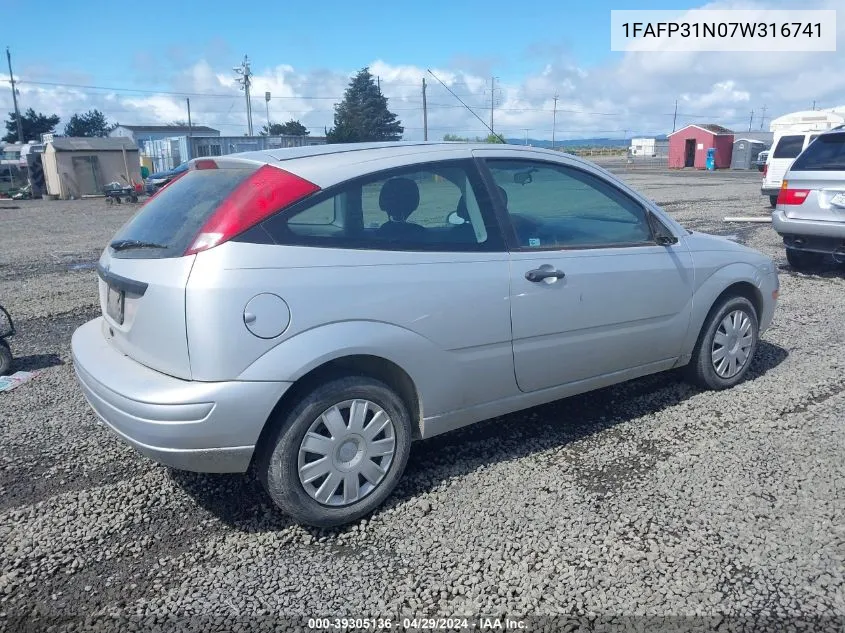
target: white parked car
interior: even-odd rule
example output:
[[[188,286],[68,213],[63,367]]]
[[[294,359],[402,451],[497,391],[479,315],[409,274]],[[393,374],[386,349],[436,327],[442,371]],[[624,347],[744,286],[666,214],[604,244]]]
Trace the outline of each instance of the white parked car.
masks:
[[[775,207],[785,174],[794,159],[821,133],[817,132],[786,132],[784,133],[776,133],[763,170],[763,180],[761,191],[764,196],[768,196],[771,207]]]

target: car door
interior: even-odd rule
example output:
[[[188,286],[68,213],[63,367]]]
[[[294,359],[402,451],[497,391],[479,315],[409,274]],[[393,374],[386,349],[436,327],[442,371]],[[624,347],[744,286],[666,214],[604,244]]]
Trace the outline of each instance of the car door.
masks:
[[[520,390],[527,392],[553,387],[636,368],[662,369],[678,357],[689,325],[693,285],[691,256],[683,241],[671,236],[671,230],[649,213],[642,202],[607,177],[583,163],[501,156],[482,159],[490,182],[500,199],[499,215],[510,230],[511,315],[515,372]],[[658,236],[664,236],[674,243],[658,244]]]

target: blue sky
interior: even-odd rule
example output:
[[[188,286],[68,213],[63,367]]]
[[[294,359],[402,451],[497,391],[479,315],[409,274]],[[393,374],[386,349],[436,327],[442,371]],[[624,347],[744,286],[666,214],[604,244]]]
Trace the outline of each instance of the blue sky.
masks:
[[[0,43],[11,47],[22,107],[60,115],[63,125],[73,113],[99,108],[111,122],[146,125],[185,120],[189,96],[194,124],[211,125],[225,134],[244,135],[247,125],[243,96],[231,70],[247,53],[252,63],[254,127],[297,118],[316,135],[333,124],[333,105],[341,99],[350,75],[367,64],[381,79],[382,91],[405,127],[405,139],[423,138],[421,80],[428,79],[428,119],[430,139],[450,134],[487,136],[488,130],[425,71],[430,67],[485,120],[489,120],[491,74],[496,77],[495,111],[496,131],[514,137],[550,138],[621,137],[671,132],[678,101],[677,124],[713,122],[739,130],[747,126],[753,110],[754,127],[777,115],[809,108],[814,101],[820,109],[845,105],[845,77],[840,68],[845,40],[845,0],[662,0],[638,2],[627,0],[510,0],[340,1],[284,2],[279,0],[139,2],[0,0],[2,22],[28,24],[28,29],[3,28]],[[610,10],[714,8],[837,8],[839,53],[610,53]],[[9,84],[0,76],[0,113],[11,111]],[[264,104],[264,91],[271,91],[271,103]]]
[[[559,56],[583,67],[599,63],[613,56],[609,51],[609,17],[611,8],[684,8],[695,4],[675,0],[662,2],[533,0],[527,2],[494,0],[442,0],[391,2],[375,0],[300,2],[253,0],[247,3],[207,0],[203,2],[135,2],[121,3],[87,0],[80,2],[51,2],[48,24],[52,26],[47,37],[34,37],[29,33],[4,29],[5,44],[12,47],[17,68],[35,68],[44,75],[89,74],[96,83],[126,81],[150,83],[151,78],[138,67],[153,59],[166,69],[169,63],[188,63],[204,58],[230,59],[232,64],[246,52],[257,69],[286,63],[300,69],[354,70],[380,57],[394,64],[445,67],[458,62],[490,67],[504,81],[542,67],[548,57]],[[2,0],[3,16],[13,12],[20,23],[45,24],[44,2]]]

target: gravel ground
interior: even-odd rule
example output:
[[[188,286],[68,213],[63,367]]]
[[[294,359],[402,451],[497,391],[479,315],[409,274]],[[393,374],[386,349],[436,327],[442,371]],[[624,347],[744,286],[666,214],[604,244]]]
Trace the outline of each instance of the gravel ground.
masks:
[[[528,620],[527,628],[555,630],[821,630],[842,631],[845,624],[845,340],[845,274],[834,266],[813,276],[791,272],[770,225],[725,225],[723,215],[767,213],[756,173],[624,172],[624,177],[691,228],[730,236],[775,256],[781,265],[781,304],[746,383],[723,393],[700,392],[666,373],[490,421],[414,445],[407,473],[386,505],[369,519],[339,530],[314,530],[295,526],[271,507],[258,485],[245,476],[210,476],[170,471],[142,458],[99,425],[74,382],[68,343],[73,329],[98,313],[92,261],[134,207],[111,207],[100,201],[0,203],[0,299],[18,319],[19,335],[11,341],[21,369],[43,369],[37,379],[0,396],[0,630],[268,630],[313,616],[555,616]]]

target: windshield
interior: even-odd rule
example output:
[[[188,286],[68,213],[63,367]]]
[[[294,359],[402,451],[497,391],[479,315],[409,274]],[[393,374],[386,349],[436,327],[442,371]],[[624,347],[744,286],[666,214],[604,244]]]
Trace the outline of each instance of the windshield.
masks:
[[[209,169],[189,171],[163,189],[146,204],[112,239],[113,256],[121,258],[159,258],[181,257],[204,223],[227,196],[252,173],[253,169]]]

